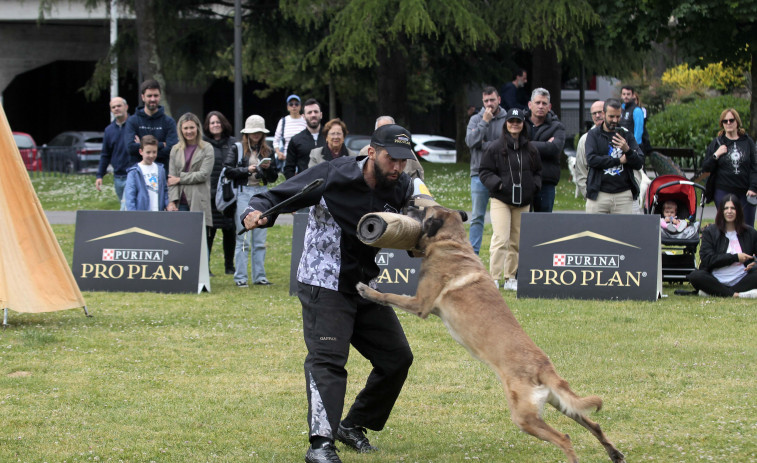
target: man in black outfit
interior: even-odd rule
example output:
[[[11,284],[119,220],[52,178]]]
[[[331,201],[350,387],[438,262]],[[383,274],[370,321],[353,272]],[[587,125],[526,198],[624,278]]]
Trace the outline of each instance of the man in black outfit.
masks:
[[[325,137],[320,137],[322,114],[320,104],[312,98],[305,101],[304,106],[304,115],[307,126],[305,130],[292,137],[287,148],[286,163],[284,169],[285,178],[289,179],[308,168],[311,150],[315,148],[324,146],[325,142]]]
[[[359,281],[373,286],[380,271],[374,259],[380,249],[363,244],[357,237],[357,224],[365,214],[375,212],[399,212],[409,204],[414,194],[414,184],[421,191],[425,189],[420,179],[411,180],[403,170],[408,159],[414,159],[409,131],[396,124],[380,126],[373,134],[367,156],[345,156],[310,168],[272,189],[253,197],[241,217],[246,229],[272,226],[278,215],[260,219],[261,213],[302,191],[303,187],[318,179],[326,181],[279,212],[291,212],[310,206],[303,253],[297,271],[298,295],[302,306],[304,338],[308,351],[304,366],[309,409],[308,416],[310,446],[305,457],[307,463],[340,463],[334,444],[335,439],[361,453],[376,451],[365,435],[366,428],[378,431],[383,429],[406,378],[414,357],[393,308],[365,300],[357,293],[356,285]],[[340,422],[344,406],[347,378],[346,364],[351,344],[374,366],[363,390],[359,393],[345,418]]]

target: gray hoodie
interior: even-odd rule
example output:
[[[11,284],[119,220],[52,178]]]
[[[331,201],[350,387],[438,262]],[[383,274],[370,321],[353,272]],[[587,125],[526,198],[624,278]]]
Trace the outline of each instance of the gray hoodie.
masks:
[[[465,141],[471,152],[470,171],[470,177],[478,176],[479,166],[482,154],[489,145],[499,139],[502,134],[503,127],[506,121],[507,112],[499,105],[499,110],[494,116],[492,120],[488,123],[483,120],[484,107],[476,114],[471,117],[467,127]]]

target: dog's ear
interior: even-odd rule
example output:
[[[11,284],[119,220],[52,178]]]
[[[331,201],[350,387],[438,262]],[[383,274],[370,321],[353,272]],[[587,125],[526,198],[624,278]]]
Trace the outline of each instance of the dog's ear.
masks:
[[[465,222],[468,220],[468,216],[466,212],[461,210],[456,211],[459,213],[463,222]]]
[[[428,238],[435,236],[439,230],[440,230],[444,223],[443,219],[435,218],[437,217],[433,217],[428,219],[423,222],[423,232]]]

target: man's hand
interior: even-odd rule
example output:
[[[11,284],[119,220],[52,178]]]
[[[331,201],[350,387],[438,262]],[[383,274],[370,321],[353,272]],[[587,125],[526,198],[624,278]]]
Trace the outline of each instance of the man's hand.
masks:
[[[276,152],[277,158],[280,160],[284,160],[286,157],[285,152],[284,154],[281,150],[277,149]]]
[[[101,191],[102,184],[102,180],[101,178],[97,178],[95,182],[95,187],[97,191]]]
[[[167,184],[168,186],[172,186],[176,185],[180,183],[180,177],[169,175],[167,178]]]
[[[491,109],[487,107],[484,112],[483,115],[483,120],[488,123],[493,119],[494,115]]]
[[[625,154],[624,154],[620,156],[619,160],[621,165],[627,163],[627,159]]]
[[[178,208],[175,202],[171,201],[173,202],[169,202],[166,209],[168,211],[178,211]]]
[[[243,223],[246,230],[251,230],[260,226],[265,226],[268,222],[268,218],[259,219],[263,212],[259,211],[253,211],[246,216]]]
[[[748,190],[746,194],[746,196],[757,196],[757,192],[756,192],[752,190]]]
[[[134,142],[138,144],[140,143],[140,138],[139,136],[135,134],[134,138]]]
[[[617,133],[613,136],[613,137],[612,141],[613,145],[620,149],[623,153],[629,152],[630,148],[626,141],[624,137],[623,137]]]

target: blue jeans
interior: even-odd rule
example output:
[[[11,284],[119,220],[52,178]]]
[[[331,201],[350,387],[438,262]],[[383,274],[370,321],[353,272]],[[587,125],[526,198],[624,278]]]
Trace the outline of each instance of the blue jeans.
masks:
[[[554,184],[544,183],[542,186],[541,190],[535,195],[533,203],[535,212],[552,212],[555,198],[555,193],[556,185]]]
[[[252,282],[256,283],[262,280],[267,279],[264,267],[266,248],[267,229],[262,229],[258,228],[236,236],[235,255],[235,267],[234,282],[248,281],[248,253],[251,252],[252,268]],[[246,186],[241,188],[237,198],[237,208],[234,217],[237,233],[243,229],[241,222],[238,218],[247,206],[251,197],[258,193],[267,191],[267,187],[263,186]]]
[[[472,176],[471,182],[472,215],[470,221],[469,239],[476,254],[478,254],[481,246],[486,211],[489,200],[489,190],[483,185],[478,176]]]
[[[127,176],[114,176],[114,188],[118,198],[121,204],[121,210],[125,210],[125,203],[123,199],[123,195],[127,178]]]

